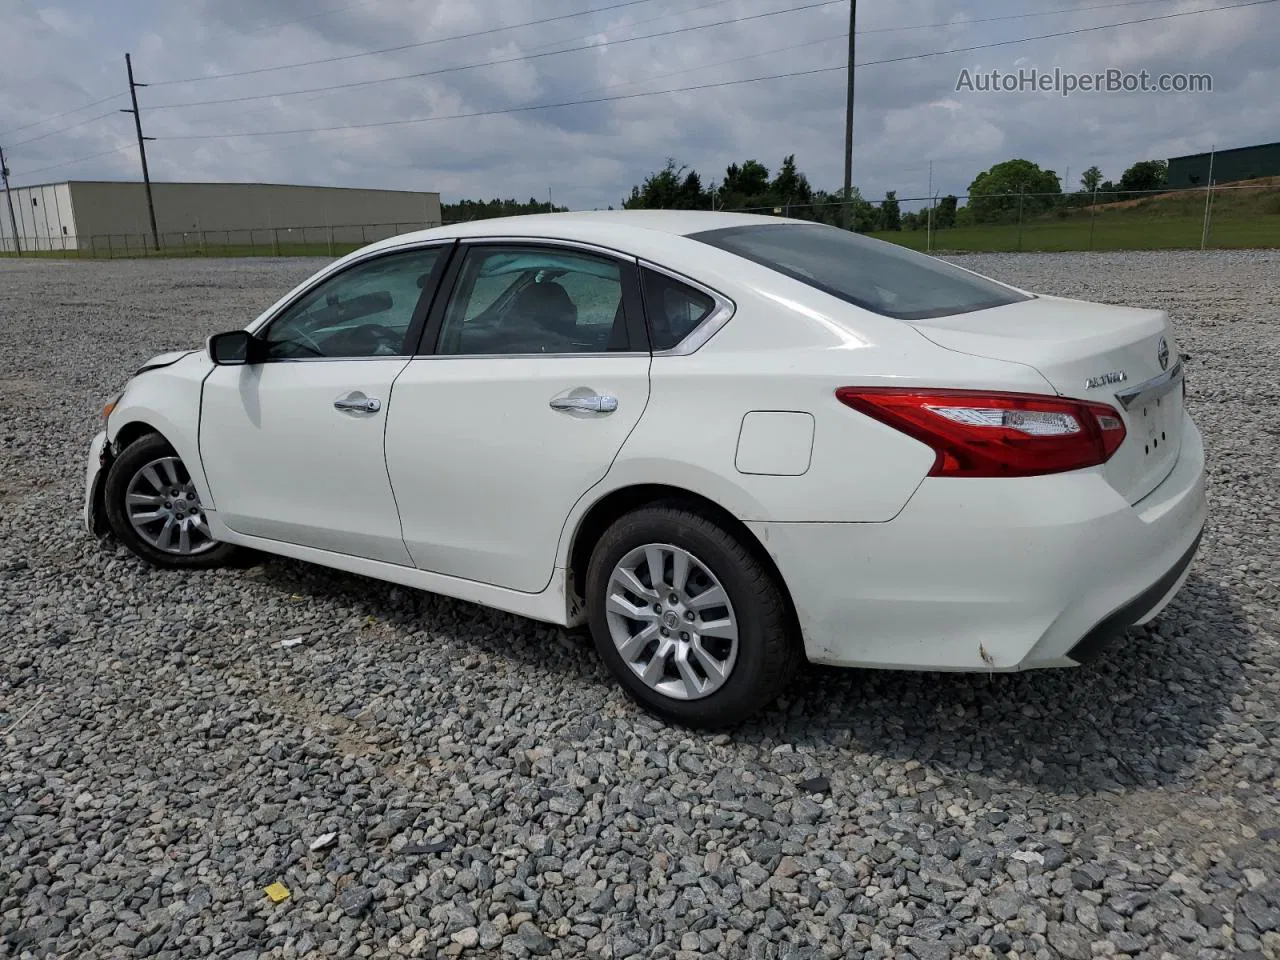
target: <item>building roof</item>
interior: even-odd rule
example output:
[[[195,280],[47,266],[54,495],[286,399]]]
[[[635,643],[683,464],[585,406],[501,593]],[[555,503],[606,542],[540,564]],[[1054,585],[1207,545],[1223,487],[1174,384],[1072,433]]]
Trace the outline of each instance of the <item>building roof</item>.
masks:
[[[437,195],[438,191],[418,190],[408,190],[393,188],[347,186],[316,184],[296,184],[272,182],[242,181],[182,181],[158,180],[153,178],[150,183],[154,186],[241,186],[314,189],[398,193],[421,195],[426,194]],[[19,186],[13,186],[13,190],[22,190],[80,184],[143,185],[143,181],[127,179],[71,179],[49,182],[26,184]]]
[[[1219,149],[1169,158],[1170,163],[1176,160],[1187,160],[1210,156],[1211,153],[1218,156],[1235,153],[1264,149],[1272,149],[1280,147],[1280,141],[1269,143],[1240,147]]]

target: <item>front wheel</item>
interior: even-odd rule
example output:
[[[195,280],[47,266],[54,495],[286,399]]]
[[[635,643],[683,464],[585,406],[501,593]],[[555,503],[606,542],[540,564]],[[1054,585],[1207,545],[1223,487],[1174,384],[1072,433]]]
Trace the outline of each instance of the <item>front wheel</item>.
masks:
[[[173,569],[207,568],[224,564],[235,554],[235,546],[214,541],[207,523],[198,492],[186,467],[164,438],[157,434],[149,434],[134,441],[111,463],[104,489],[104,504],[108,521],[114,533],[133,553],[156,566]]]
[[[774,700],[784,690],[798,659],[798,643],[782,590],[772,574],[736,537],[706,517],[678,505],[654,505],[623,516],[608,529],[593,551],[586,578],[588,618],[599,654],[630,695],[644,707],[665,719],[693,727],[715,728],[736,725]]]

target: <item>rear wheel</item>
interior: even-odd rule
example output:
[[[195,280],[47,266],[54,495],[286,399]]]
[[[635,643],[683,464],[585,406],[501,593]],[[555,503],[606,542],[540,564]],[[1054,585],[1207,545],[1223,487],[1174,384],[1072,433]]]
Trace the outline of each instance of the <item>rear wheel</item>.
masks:
[[[784,596],[773,575],[738,539],[711,520],[680,505],[647,506],[619,519],[606,531],[592,553],[586,581],[588,616],[598,652],[629,694],[645,708],[668,720],[694,727],[713,728],[735,725],[773,701],[784,689],[798,659],[798,644]]]
[[[228,561],[237,550],[233,545],[216,542],[212,537],[197,490],[185,465],[165,440],[159,434],[148,434],[131,443],[111,464],[104,489],[104,503],[109,524],[116,535],[133,553],[157,566],[176,569],[206,568],[220,565]]]

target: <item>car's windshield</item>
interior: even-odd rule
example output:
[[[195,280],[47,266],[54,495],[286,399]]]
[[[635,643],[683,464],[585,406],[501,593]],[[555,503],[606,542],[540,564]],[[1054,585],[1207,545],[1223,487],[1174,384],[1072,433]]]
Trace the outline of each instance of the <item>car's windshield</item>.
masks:
[[[777,223],[724,228],[694,233],[689,236],[777,271],[868,310],[897,319],[916,320],[974,311],[1026,300],[1027,296],[930,256],[833,227],[817,224]]]

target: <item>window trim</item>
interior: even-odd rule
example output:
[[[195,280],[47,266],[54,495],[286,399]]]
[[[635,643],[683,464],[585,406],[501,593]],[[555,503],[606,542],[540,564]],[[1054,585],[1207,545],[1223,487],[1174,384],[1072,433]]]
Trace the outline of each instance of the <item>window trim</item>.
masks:
[[[650,357],[650,344],[640,288],[640,272],[636,258],[620,251],[592,243],[558,238],[527,236],[488,236],[460,238],[446,274],[441,280],[416,349],[414,359],[455,360],[608,357]],[[437,352],[445,316],[455,294],[463,266],[471,249],[489,246],[540,248],[550,247],[565,248],[614,262],[619,268],[624,316],[630,347],[627,351],[479,354],[445,354]]]
[[[640,259],[638,263],[641,270],[649,269],[694,289],[712,298],[716,306],[695,327],[671,348],[652,351],[653,357],[686,356],[693,354],[714,337],[736,314],[736,303],[727,296],[699,281],[695,280],[668,267],[645,259]],[[646,302],[646,326],[648,323],[648,306]],[[643,275],[640,284],[643,291]]]
[[[410,345],[419,341],[431,308],[439,297],[444,277],[452,263],[458,242],[456,237],[421,243],[412,243],[373,250],[313,277],[311,281],[261,322],[248,329],[255,338],[262,338],[271,327],[302,300],[326,283],[352,270],[380,259],[392,256],[441,249],[442,253],[436,262],[416,304],[398,354],[362,357],[265,357],[256,362],[261,364],[406,360],[413,356]]]

